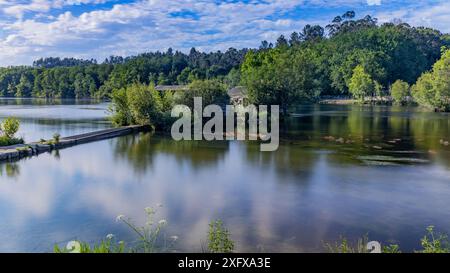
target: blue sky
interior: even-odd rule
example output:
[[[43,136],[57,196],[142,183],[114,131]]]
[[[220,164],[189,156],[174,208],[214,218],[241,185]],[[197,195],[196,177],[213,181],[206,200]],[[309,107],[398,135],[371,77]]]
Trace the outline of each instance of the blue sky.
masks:
[[[388,22],[394,19],[400,19],[415,26],[422,25],[436,28],[444,32],[450,32],[450,0],[409,1],[401,0],[234,0],[219,1],[215,0],[86,0],[0,0],[0,66],[30,64],[37,58],[50,56],[103,59],[111,55],[133,55],[148,51],[165,50],[170,47],[186,52],[192,47],[206,51],[225,50],[230,47],[257,47],[262,39],[272,41],[282,34],[288,35],[293,31],[299,31],[306,24],[318,24],[325,25],[335,16],[354,9],[359,17],[369,14],[378,18],[380,22]]]

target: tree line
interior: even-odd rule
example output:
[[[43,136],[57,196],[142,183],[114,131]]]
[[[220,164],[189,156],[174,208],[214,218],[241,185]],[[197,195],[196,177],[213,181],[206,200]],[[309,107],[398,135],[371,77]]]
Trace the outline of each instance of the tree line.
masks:
[[[34,61],[32,66],[16,66],[0,68],[0,97],[32,97],[55,98],[109,98],[113,90],[122,88],[134,83],[161,85],[187,84],[195,80],[204,79],[220,79],[229,83],[236,82],[234,77],[248,49],[238,49],[231,48],[224,52],[219,51],[210,53],[200,52],[194,48],[187,54],[169,49],[165,52],[151,52],[129,57],[112,56],[98,64],[96,60],[85,60],[70,58],[45,58]]]
[[[98,64],[95,60],[48,58],[35,61],[32,66],[0,68],[0,96],[64,98],[110,98],[114,90],[119,90],[133,84],[157,85],[187,84],[200,80],[216,80],[229,87],[240,85],[246,86],[250,102],[257,104],[279,104],[285,113],[291,104],[314,101],[323,96],[352,96],[362,101],[369,96],[392,96],[396,102],[405,103],[412,96],[417,103],[442,109],[446,108],[445,104],[449,104],[445,94],[449,92],[443,75],[449,71],[446,50],[450,46],[450,36],[434,29],[422,27],[413,27],[399,20],[394,20],[390,23],[378,24],[378,20],[368,15],[358,20],[354,11],[349,11],[340,16],[336,16],[327,26],[307,25],[299,32],[294,32],[287,38],[282,34],[274,44],[264,40],[258,49],[238,49],[231,48],[225,52],[199,52],[194,48],[187,54],[170,49],[165,52],[152,52],[130,57],[113,56]]]
[[[425,85],[422,80],[415,84],[419,77],[423,79],[432,68],[450,44],[450,36],[433,29],[422,27],[413,27],[400,21],[379,25],[376,18],[369,16],[355,20],[355,13],[350,11],[333,19],[327,27],[307,25],[300,33],[294,32],[288,39],[281,35],[274,46],[264,40],[258,50],[249,51],[241,67],[241,82],[247,87],[250,101],[257,104],[279,104],[285,113],[290,105],[307,101],[313,101],[323,96],[352,96],[361,101],[368,97],[376,97],[391,96],[392,87],[397,81],[396,88],[408,86],[402,96],[392,96],[403,102],[407,96],[418,98],[419,89]],[[449,103],[446,98],[442,98],[444,91],[450,92],[448,88],[441,88],[438,97],[445,103]],[[448,61],[440,70],[450,71]],[[441,73],[430,73],[437,77],[444,78]],[[421,104],[425,99],[415,99]],[[446,85],[435,83],[436,87]]]

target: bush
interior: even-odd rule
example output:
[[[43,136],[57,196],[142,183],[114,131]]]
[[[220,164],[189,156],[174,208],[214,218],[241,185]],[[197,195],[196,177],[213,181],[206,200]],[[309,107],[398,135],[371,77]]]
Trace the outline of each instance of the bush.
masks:
[[[24,142],[25,141],[21,138],[16,138],[14,137],[20,127],[20,123],[18,119],[11,117],[7,117],[0,125],[1,130],[3,134],[3,135],[0,136],[0,146],[8,146],[12,145],[23,144]]]
[[[140,84],[134,84],[125,88],[114,90],[112,94],[112,103],[110,107],[110,112],[112,113],[111,120],[116,126],[122,126],[135,124],[144,125],[150,125],[154,126],[158,121],[162,113],[163,105],[159,93],[151,86]]]
[[[0,146],[8,146],[12,145],[23,144],[24,142],[25,141],[21,138],[9,138],[5,136],[0,136]]]
[[[18,119],[11,117],[7,117],[1,124],[1,129],[5,137],[12,139],[19,129],[20,125],[20,123]]]
[[[398,80],[392,85],[391,90],[391,95],[394,101],[394,103],[401,104],[405,104],[409,95],[409,88],[410,90],[409,84],[401,80]]]
[[[163,107],[161,99],[159,93],[155,90],[153,86],[148,86],[140,84],[135,84],[126,88],[127,96],[127,101],[129,110],[131,114],[132,120],[134,124],[145,125],[152,125],[154,126],[161,116]]]

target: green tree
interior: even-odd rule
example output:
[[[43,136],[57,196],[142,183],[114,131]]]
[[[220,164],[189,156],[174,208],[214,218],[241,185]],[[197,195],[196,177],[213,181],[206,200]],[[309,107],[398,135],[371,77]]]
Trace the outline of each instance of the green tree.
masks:
[[[154,88],[153,86],[148,86],[140,84],[134,84],[126,88],[128,106],[134,123],[144,125],[155,125],[157,121],[161,114],[162,108],[162,102],[158,92]]]
[[[194,97],[202,97],[202,101],[203,105],[207,105],[214,104],[223,105],[229,103],[229,95],[228,97],[226,86],[217,80],[195,80],[189,85],[188,90],[182,92],[177,100],[177,103],[186,105],[192,109],[194,105]]]
[[[117,126],[123,126],[132,124],[133,120],[130,112],[128,106],[127,95],[125,87],[120,89],[116,89],[112,91],[111,97],[112,101],[109,110],[112,115],[110,117],[113,124]]]
[[[241,68],[241,81],[247,88],[250,102],[254,104],[275,105],[279,105],[283,115],[287,115],[289,106],[295,103],[315,101],[323,90],[322,84],[327,81],[322,80],[323,74],[320,70],[320,63],[319,52],[306,48],[293,47],[288,49],[280,48],[270,49],[258,52],[249,52],[247,55]]]
[[[371,95],[373,95],[375,91],[375,84],[370,75],[366,73],[362,65],[359,65],[354,69],[352,78],[350,80],[348,88],[353,97],[359,100],[360,101],[364,101],[365,97]]]
[[[409,84],[401,80],[397,80],[391,87],[391,95],[394,102],[395,103],[399,104],[403,104],[407,102],[407,99],[409,95],[409,91],[410,87]]]
[[[432,108],[439,111],[450,111],[450,49],[443,52],[441,59],[434,64],[432,71],[423,74],[412,88],[412,94],[416,101],[421,105]]]
[[[117,125],[127,125],[134,124],[155,126],[158,123],[162,113],[163,105],[159,93],[151,86],[136,83],[124,88],[113,91],[112,102],[110,109],[112,113],[112,122]]]
[[[30,79],[24,74],[22,74],[20,78],[19,84],[17,86],[16,97],[30,97],[32,90],[33,85]]]

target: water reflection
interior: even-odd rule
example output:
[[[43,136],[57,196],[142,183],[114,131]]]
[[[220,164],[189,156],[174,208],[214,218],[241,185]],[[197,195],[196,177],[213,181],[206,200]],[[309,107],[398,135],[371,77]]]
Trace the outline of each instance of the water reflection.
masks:
[[[64,242],[76,238],[92,242],[97,241],[111,232],[124,241],[131,239],[131,233],[122,225],[114,221],[117,215],[125,214],[141,224],[145,219],[143,208],[160,203],[164,204],[159,213],[169,222],[167,235],[179,235],[176,251],[201,251],[201,244],[205,242],[209,220],[223,218],[237,244],[237,251],[269,251],[282,252],[323,250],[323,241],[335,241],[341,234],[353,239],[369,232],[371,238],[382,241],[394,240],[405,250],[416,249],[426,226],[433,224],[444,232],[450,233],[450,213],[449,148],[439,141],[449,136],[448,115],[384,107],[305,106],[288,122],[289,134],[284,136],[278,151],[270,153],[261,153],[257,142],[206,142],[202,141],[176,142],[167,137],[148,134],[129,136],[76,146],[62,150],[57,154],[46,154],[13,163],[0,164],[0,242],[0,251],[51,251],[53,243]]]
[[[0,177],[5,176],[12,178],[16,177],[20,175],[20,165],[16,163],[5,163],[0,165]]]
[[[298,110],[300,114],[288,121],[290,130],[284,135],[287,141],[297,140],[306,141],[317,149],[339,150],[338,159],[343,160],[340,153],[352,154],[357,158],[361,156],[373,156],[373,158],[387,158],[391,157],[404,160],[394,160],[398,163],[416,163],[439,159],[448,163],[449,147],[442,144],[449,140],[450,124],[449,114],[424,112],[418,108],[389,107],[343,106],[316,106],[306,106]],[[351,159],[349,163],[355,163]],[[411,157],[410,161],[405,159]]]
[[[173,141],[169,136],[154,135],[147,133],[143,133],[139,135],[132,135],[119,138],[114,147],[114,152],[117,160],[124,160],[126,163],[131,164],[134,169],[139,172],[144,172],[153,166],[154,157],[159,154],[169,154],[174,157],[180,165],[189,164],[189,167],[195,169],[217,165],[221,159],[223,159],[225,154],[229,148],[229,142],[217,141],[218,142],[196,141]]]
[[[89,100],[57,100],[35,99],[14,99],[0,98],[0,120],[10,116],[17,117],[21,123],[20,129],[17,135],[23,138],[28,142],[37,141],[43,138],[47,139],[51,138],[54,133],[59,133],[63,136],[69,136],[112,127],[107,118],[108,103]]]

